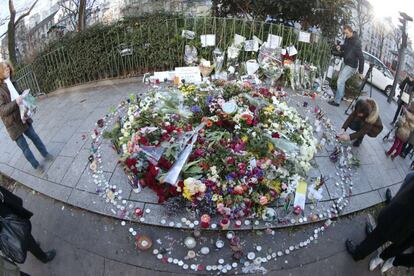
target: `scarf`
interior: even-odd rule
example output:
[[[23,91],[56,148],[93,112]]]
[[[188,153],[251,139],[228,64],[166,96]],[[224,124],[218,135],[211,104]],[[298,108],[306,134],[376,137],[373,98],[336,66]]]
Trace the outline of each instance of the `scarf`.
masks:
[[[14,86],[11,81],[9,77],[8,79],[5,79],[4,81],[6,84],[10,93],[11,101],[15,100],[18,96],[19,98],[19,94]]]

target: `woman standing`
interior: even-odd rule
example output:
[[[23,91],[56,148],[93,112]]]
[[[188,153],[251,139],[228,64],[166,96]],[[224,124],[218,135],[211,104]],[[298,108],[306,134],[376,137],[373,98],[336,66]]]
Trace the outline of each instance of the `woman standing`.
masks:
[[[13,72],[12,66],[8,63],[4,62],[0,62],[0,116],[8,132],[11,139],[16,142],[19,147],[22,151],[25,157],[30,163],[34,169],[35,169],[40,173],[44,173],[44,166],[38,162],[30,149],[24,136],[30,138],[43,157],[47,160],[52,160],[53,156],[49,154],[45,146],[40,138],[35,131],[32,125],[32,120],[30,119],[23,123],[21,119],[19,107],[23,101],[23,96],[19,95],[14,83],[11,80]]]

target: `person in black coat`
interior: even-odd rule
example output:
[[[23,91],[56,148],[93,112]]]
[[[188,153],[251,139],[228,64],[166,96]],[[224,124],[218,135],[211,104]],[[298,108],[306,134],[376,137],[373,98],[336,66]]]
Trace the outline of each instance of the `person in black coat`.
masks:
[[[356,32],[355,33],[350,25],[344,25],[343,32],[345,36],[345,40],[343,45],[337,45],[336,49],[339,55],[339,56],[343,58],[344,65],[341,70],[338,76],[337,85],[337,90],[335,94],[335,99],[328,102],[330,104],[334,106],[339,106],[343,96],[345,92],[345,85],[346,81],[354,75],[358,71],[360,79],[363,79],[364,65],[364,58],[361,45],[361,42]]]
[[[403,111],[402,108],[402,107],[406,105],[408,103],[403,102],[401,98],[404,92],[408,93],[410,96],[414,88],[414,79],[412,75],[409,75],[401,82],[399,86],[400,90],[400,93],[398,97],[397,106],[398,104],[397,109],[393,119],[391,123],[392,126],[396,121],[399,115],[401,115]]]
[[[12,214],[17,216],[22,219],[27,219],[30,223],[30,219],[34,214],[23,207],[23,202],[21,198],[15,195],[6,189],[0,186],[0,216],[4,218],[7,216]],[[28,251],[32,253],[36,258],[44,263],[51,262],[49,261],[53,260],[56,254],[56,250],[52,250],[47,252],[45,252],[40,248],[39,244],[35,240],[31,233],[28,242]]]
[[[395,265],[410,265],[410,256],[403,256],[403,252],[410,247],[414,245],[414,221],[413,217],[414,203],[414,174],[412,173],[407,175],[399,191],[387,206],[381,210],[377,220],[377,226],[360,244],[356,245],[349,239],[346,240],[346,246],[347,250],[351,255],[355,261],[361,260],[375,251],[385,243],[391,240],[392,244],[383,251],[377,258],[376,262],[370,265],[370,269],[372,270],[381,263],[388,263],[388,267]],[[411,258],[411,265],[413,263]]]

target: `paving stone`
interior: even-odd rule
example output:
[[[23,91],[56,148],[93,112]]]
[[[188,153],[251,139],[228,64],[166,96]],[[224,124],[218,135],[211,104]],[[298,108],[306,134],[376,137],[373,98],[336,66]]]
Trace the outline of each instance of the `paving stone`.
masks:
[[[80,178],[76,186],[76,189],[79,190],[86,191],[92,193],[96,193],[97,188],[98,186],[94,182],[91,175],[89,173],[89,169],[85,169]],[[105,179],[109,182],[111,175],[111,173],[107,172],[102,173],[104,174]]]
[[[112,172],[114,171],[119,159],[119,157],[115,150],[113,149],[111,144],[101,144],[101,151],[103,170],[105,171]]]
[[[116,214],[111,213],[110,209],[115,208],[110,204],[105,202],[105,201],[102,197],[95,193],[91,193],[86,191],[81,191],[74,188],[68,199],[66,203],[85,209],[98,213],[107,215],[116,216]]]
[[[63,178],[69,169],[74,159],[75,158],[69,157],[60,156],[56,157],[53,163],[49,169],[47,170],[48,180],[60,184]]]
[[[79,180],[86,167],[89,162],[88,160],[89,154],[90,156],[89,151],[85,150],[81,150],[77,155],[73,161],[71,165],[67,171],[61,182],[61,184],[72,187],[75,187]]]
[[[72,189],[40,178],[29,174],[19,170],[14,170],[14,171],[11,177],[17,181],[24,184],[32,189],[44,194],[55,199],[60,200],[66,202],[70,194]]]
[[[390,185],[390,186],[379,189],[378,191],[381,197],[382,201],[384,201],[386,200],[385,195],[387,189],[390,189],[393,197],[394,197],[399,190],[402,184],[403,183],[398,183],[396,184]]]
[[[382,202],[382,199],[379,192],[377,191],[372,191],[370,192],[352,196],[351,195],[349,203],[345,209],[343,214],[348,214],[357,211],[365,209],[381,202]]]
[[[158,203],[158,197],[154,191],[147,187],[144,187],[139,193],[131,192],[129,199],[135,201],[150,203]]]
[[[352,177],[353,189],[352,191],[353,195],[354,195],[371,191],[373,189],[370,184],[366,171],[366,169],[365,165],[361,165],[361,167],[354,173]],[[372,167],[367,168],[372,170]]]
[[[118,191],[121,190],[122,192],[122,197],[126,199],[130,199],[130,194],[134,192],[130,191],[132,190],[129,179],[128,178],[124,172],[121,165],[119,164],[118,164],[115,169],[109,181],[109,183],[111,186],[115,185]]]
[[[0,163],[0,172],[5,175],[10,177],[12,174],[14,170],[14,168],[6,164],[2,163]]]
[[[65,145],[60,153],[60,155],[65,156],[74,157],[79,153],[86,141],[86,137],[88,133],[75,133]]]
[[[378,188],[384,187],[391,184],[392,180],[386,172],[386,170],[379,170],[377,165],[368,165],[364,167],[367,178],[370,184],[373,189],[380,189]],[[356,185],[356,183],[353,184]]]
[[[134,276],[139,275],[139,274],[136,267],[134,266],[108,260],[105,260],[105,269],[104,276],[116,276],[114,275],[121,276]]]

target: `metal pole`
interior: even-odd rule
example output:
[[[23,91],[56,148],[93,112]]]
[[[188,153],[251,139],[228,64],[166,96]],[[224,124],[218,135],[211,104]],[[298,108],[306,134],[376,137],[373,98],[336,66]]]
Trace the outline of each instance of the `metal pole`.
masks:
[[[400,47],[398,57],[398,59],[396,71],[392,88],[390,94],[388,95],[388,99],[387,100],[390,104],[395,94],[395,92],[397,85],[399,81],[399,75],[401,68],[401,64],[403,63],[404,59],[405,50],[401,45]]]

